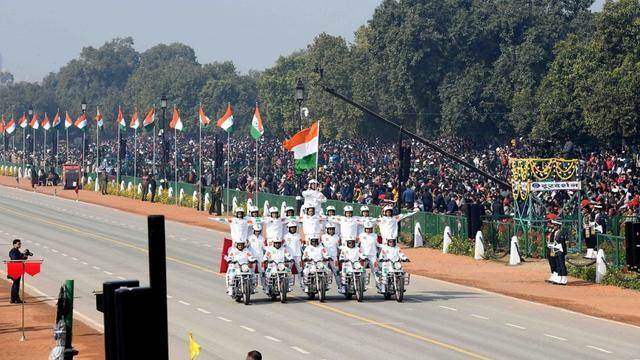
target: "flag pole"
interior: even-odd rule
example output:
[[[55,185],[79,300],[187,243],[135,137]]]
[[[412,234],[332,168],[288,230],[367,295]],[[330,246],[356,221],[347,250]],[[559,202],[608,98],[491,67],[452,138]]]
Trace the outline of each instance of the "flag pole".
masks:
[[[198,120],[199,126],[199,151],[198,172],[198,179],[196,183],[200,181],[200,192],[204,191],[203,190],[202,175],[202,122],[199,118]],[[200,208],[200,199],[202,198],[202,194],[198,195],[200,196],[198,203],[198,208]],[[202,106],[201,104],[200,102],[200,106]]]
[[[116,180],[118,187],[120,183],[120,163],[121,141],[121,136],[120,132],[121,132],[119,120],[117,120],[118,124],[116,125],[117,139],[118,146],[117,147],[117,157],[116,176]],[[118,114],[120,114],[121,110],[120,104],[118,107]],[[124,118],[123,116],[123,120],[124,122]]]
[[[258,173],[258,139],[256,139],[256,176],[255,180],[256,186],[255,192],[256,191],[255,197],[256,205],[257,206],[259,207],[258,198],[259,184]],[[268,215],[263,215],[266,216]]]
[[[66,137],[66,163],[70,162],[69,161],[69,128],[68,126],[67,128],[65,123]],[[66,119],[65,120],[66,122]]]
[[[154,177],[156,173],[156,122],[154,118],[153,121],[153,151],[152,160],[153,162],[152,167],[152,171]],[[154,112],[152,116],[155,117],[155,104],[154,107]]]
[[[47,129],[44,129],[43,127],[44,132],[43,151],[43,157],[45,169],[46,172],[46,165],[47,155],[46,151],[47,139]],[[45,118],[47,118],[47,114],[45,111]]]
[[[22,146],[23,144],[22,157],[22,172],[23,178],[25,175],[25,167],[26,145],[25,147],[26,139],[26,127],[27,126],[23,127],[23,139]],[[25,116],[25,120],[26,122],[26,117],[23,113],[23,116]]]
[[[134,128],[134,156],[133,177],[134,187],[133,198],[134,198],[137,191],[137,128]]]
[[[230,203],[229,198],[230,176],[230,133],[227,129],[227,167],[226,188],[226,197],[225,195],[226,209],[225,209],[228,213],[228,208]]]
[[[96,123],[96,152],[95,177],[95,184],[94,189],[99,189],[99,185],[98,180],[99,175],[98,170],[100,162],[99,159],[99,128],[100,130],[99,121],[101,120],[97,120]],[[96,118],[97,118],[99,110],[99,109],[100,108],[96,107],[97,111]]]
[[[318,159],[320,155],[320,120],[318,120],[318,151],[316,155],[316,161],[315,168],[316,166],[315,172],[315,176],[316,182],[318,179]]]
[[[178,177],[177,162],[177,130],[178,129],[174,128],[174,190],[175,202],[178,207],[179,205],[178,198],[179,196],[177,188],[177,184],[178,180],[177,175]]]
[[[84,176],[85,170],[84,166],[85,162],[85,133],[84,129],[81,129],[82,133],[82,153],[81,166],[82,164],[81,171],[81,180],[84,185]]]

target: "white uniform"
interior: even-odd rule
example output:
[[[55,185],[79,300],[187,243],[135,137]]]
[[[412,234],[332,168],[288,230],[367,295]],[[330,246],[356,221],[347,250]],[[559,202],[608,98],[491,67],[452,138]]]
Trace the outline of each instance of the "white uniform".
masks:
[[[361,250],[363,254],[369,261],[369,266],[373,269],[377,261],[378,252],[377,251],[379,246],[377,239],[377,234],[373,233],[369,233],[363,232],[358,238]]]
[[[357,217],[359,223],[357,232],[359,236],[362,233],[364,233],[364,228],[363,224],[368,221],[375,224],[377,219],[372,217],[366,216],[368,217],[361,216]]]
[[[237,242],[246,242],[248,237],[250,228],[255,224],[254,220],[249,219],[245,218],[212,218],[213,221],[215,221],[229,224],[230,228],[230,233],[231,237],[234,247]]]
[[[291,256],[285,247],[283,246],[278,249],[272,246],[270,246],[265,248],[265,253],[263,257],[263,261],[267,262],[267,273],[269,273],[271,269],[275,266],[275,264],[283,262],[292,260]],[[270,263],[272,261],[275,263]]]
[[[403,253],[397,245],[392,247],[388,245],[381,245],[381,249],[379,257],[379,260],[388,260],[392,261],[407,260],[407,256]]]
[[[340,249],[340,260],[345,260],[354,262],[359,260],[363,260],[366,258],[365,257],[360,248],[356,246],[357,247],[350,248],[347,246],[342,246]]]
[[[311,216],[307,215],[301,215],[302,229],[306,240],[308,240],[310,235],[317,234],[321,234],[323,226],[322,224],[326,219],[325,217],[316,215]]]
[[[358,225],[361,225],[360,221],[356,217],[337,216],[329,218],[331,221],[340,225],[340,234],[342,242],[342,245],[346,245],[346,240],[356,240],[358,232]]]
[[[301,280],[302,267],[301,266],[301,259],[302,249],[301,236],[297,233],[294,234],[288,233],[284,237],[284,244],[287,250],[293,259],[294,266],[296,267],[298,280]],[[302,284],[302,281],[299,282]]]
[[[304,199],[304,203],[303,208],[309,208],[311,204],[315,209],[315,214],[322,214],[322,203],[327,201],[326,197],[320,191],[311,189],[307,189],[302,192],[302,195]]]
[[[237,262],[238,264],[229,264],[226,274],[227,288],[228,295],[232,293],[232,289],[233,279],[238,268],[238,265],[247,264],[256,260],[252,253],[245,247],[242,251],[234,247],[228,250],[228,255],[224,258],[229,262]]]
[[[415,215],[418,212],[413,212],[411,213],[403,214],[391,216],[383,216],[375,220],[379,226],[381,235],[383,240],[392,239],[398,239],[398,223],[405,218]]]
[[[312,245],[308,245],[305,249],[303,253],[303,259],[306,260],[311,260],[316,262],[324,260],[328,258],[328,254],[326,249],[321,245],[314,246]]]
[[[321,243],[326,250],[328,255],[332,260],[329,264],[329,266],[332,271],[333,272],[338,285],[339,283],[338,267],[336,266],[338,259],[338,249],[340,245],[340,238],[337,234],[331,235],[327,234],[323,234],[321,238]]]
[[[264,239],[261,234],[257,236],[253,234],[248,237],[248,249],[256,259],[262,259],[264,255]],[[258,267],[260,272],[262,272],[262,267]]]
[[[271,239],[277,238],[278,239],[283,239],[285,228],[285,224],[289,221],[285,218],[278,218],[266,217],[262,219],[261,223],[264,229],[266,238]]]

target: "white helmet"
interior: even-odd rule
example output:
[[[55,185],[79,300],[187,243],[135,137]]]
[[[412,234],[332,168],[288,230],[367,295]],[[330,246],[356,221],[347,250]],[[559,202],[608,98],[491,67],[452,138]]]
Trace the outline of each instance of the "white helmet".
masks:
[[[252,228],[253,228],[254,231],[262,231],[262,225],[257,223],[258,224],[254,224]]]
[[[290,221],[292,222],[288,222],[287,225],[288,228],[295,227],[297,227],[298,226],[296,222]]]
[[[360,211],[361,213],[365,211],[370,211],[368,206],[364,205],[360,207]]]
[[[275,207],[270,207],[269,210],[270,215],[272,213],[278,213],[279,211],[279,209],[278,208],[274,206]]]
[[[237,207],[235,211],[236,214],[240,212],[245,213],[245,211],[243,207]]]
[[[245,244],[246,246],[246,241],[243,239],[237,241],[236,240],[235,245],[240,244],[238,243]]]
[[[329,206],[328,205],[326,209],[327,213],[329,211],[336,211],[336,208],[334,206],[330,205]]]
[[[250,213],[255,212],[259,212],[259,210],[257,206],[251,206],[250,205],[249,210]]]
[[[384,206],[383,210],[383,214],[387,211],[393,211],[393,206],[389,205],[385,205],[387,206]]]
[[[328,222],[326,226],[326,229],[332,228],[335,229],[336,227],[334,223],[330,222]]]
[[[316,179],[312,179],[309,181],[309,185],[314,184],[318,184],[318,181]]]
[[[285,210],[286,211],[294,211],[295,213],[295,209],[291,206],[287,206]]]
[[[365,229],[372,228],[374,227],[372,222],[370,221],[365,221],[363,226],[364,226]]]
[[[348,212],[353,212],[353,207],[349,205],[344,206],[344,209],[343,209],[345,213]]]

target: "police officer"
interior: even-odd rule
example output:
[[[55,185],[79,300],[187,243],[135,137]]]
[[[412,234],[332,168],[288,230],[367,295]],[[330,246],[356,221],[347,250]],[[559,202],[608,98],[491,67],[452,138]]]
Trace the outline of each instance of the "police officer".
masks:
[[[26,260],[31,253],[30,253],[28,249],[23,253],[19,250],[21,246],[21,240],[17,239],[13,239],[13,246],[9,253],[10,260]],[[20,292],[20,283],[21,277],[17,279],[12,279],[13,281],[11,292],[11,296],[10,303],[21,303],[24,301],[20,299],[19,290]]]
[[[150,200],[152,204],[153,203],[155,198],[156,193],[157,183],[153,175],[150,175],[149,186],[150,186],[151,198]]]

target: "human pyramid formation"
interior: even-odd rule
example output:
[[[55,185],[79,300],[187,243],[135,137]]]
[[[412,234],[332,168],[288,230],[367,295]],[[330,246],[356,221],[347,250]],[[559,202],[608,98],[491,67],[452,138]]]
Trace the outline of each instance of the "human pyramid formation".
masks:
[[[239,207],[234,210],[235,217],[225,218],[210,218],[211,220],[229,224],[233,244],[225,258],[229,262],[241,264],[256,264],[263,288],[265,277],[273,270],[276,263],[287,261],[297,270],[297,278],[304,292],[302,277],[305,261],[326,262],[336,280],[336,284],[341,284],[339,265],[340,261],[359,261],[375,274],[379,261],[410,261],[397,245],[399,229],[398,224],[402,220],[418,212],[394,215],[392,206],[384,206],[382,217],[374,218],[369,216],[369,209],[366,205],[360,207],[360,216],[354,216],[353,206],[344,206],[344,216],[337,216],[334,206],[326,206],[326,215],[323,215],[322,205],[327,199],[317,188],[318,182],[311,179],[307,190],[303,191],[304,202],[299,216],[295,216],[295,209],[289,205],[282,215],[277,207],[270,207],[268,216],[260,217],[257,206],[250,206],[248,218],[243,208]],[[227,274],[227,292],[232,295],[232,278],[228,269]],[[374,229],[377,224],[383,244],[378,243],[378,235]],[[344,287],[338,286],[338,291],[344,294]],[[302,233],[298,232],[301,224]]]

